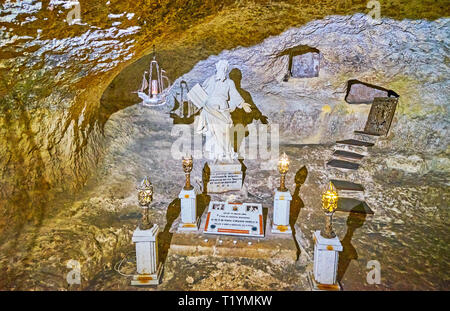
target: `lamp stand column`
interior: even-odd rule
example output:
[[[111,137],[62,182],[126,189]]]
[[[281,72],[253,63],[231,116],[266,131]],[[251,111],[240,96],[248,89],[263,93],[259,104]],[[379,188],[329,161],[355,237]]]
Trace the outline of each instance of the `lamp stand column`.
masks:
[[[314,264],[312,282],[313,290],[340,290],[341,288],[336,279],[337,277],[338,264],[339,254],[343,249],[342,245],[337,236],[330,238],[326,238],[322,236],[320,231],[315,231],[313,235],[314,243]]]
[[[292,230],[289,223],[290,211],[290,204],[292,197],[289,191],[284,191],[276,190],[274,200],[273,214],[272,227],[271,232],[274,233],[291,234]]]
[[[197,194],[194,188],[190,189],[191,190],[182,189],[179,195],[180,200],[181,204],[181,220],[177,231],[197,231],[199,228],[199,223],[200,219],[197,215],[196,198]]]
[[[157,238],[159,231],[159,226],[155,223],[152,228],[147,230],[142,230],[138,228],[133,232],[132,240],[136,245],[136,253],[137,275],[134,275],[130,285],[159,285],[162,271],[162,265],[159,261],[158,254],[158,244]]]

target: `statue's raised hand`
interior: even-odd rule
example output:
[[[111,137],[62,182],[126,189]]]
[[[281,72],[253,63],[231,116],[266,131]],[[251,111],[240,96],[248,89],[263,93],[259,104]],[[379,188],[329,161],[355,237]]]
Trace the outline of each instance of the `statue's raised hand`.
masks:
[[[248,103],[244,102],[242,105],[243,108],[245,112],[249,113],[252,112],[251,105]]]

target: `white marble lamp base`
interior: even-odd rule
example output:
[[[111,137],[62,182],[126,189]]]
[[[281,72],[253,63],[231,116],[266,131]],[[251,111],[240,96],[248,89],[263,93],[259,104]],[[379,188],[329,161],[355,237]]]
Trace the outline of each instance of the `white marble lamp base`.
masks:
[[[147,230],[136,229],[133,234],[132,239],[136,246],[136,256],[137,274],[132,277],[131,285],[159,285],[162,271],[162,265],[159,261],[158,252],[158,241],[157,239],[159,231],[159,226],[155,223],[152,228]]]
[[[195,189],[188,190],[182,189],[179,195],[181,208],[181,218],[179,226],[177,231],[196,231],[199,229],[200,217],[197,217],[197,210],[196,201],[197,193]]]
[[[274,200],[273,215],[271,232],[273,233],[288,234],[292,234],[292,230],[289,224],[290,208],[290,204],[292,197],[289,191],[278,191],[278,189],[275,193]]]
[[[320,231],[315,231],[313,235],[314,243],[314,264],[313,275],[310,275],[311,284],[313,290],[340,290],[341,288],[337,281],[337,277],[339,254],[343,249],[342,245],[337,236],[331,239],[325,238],[320,234]]]

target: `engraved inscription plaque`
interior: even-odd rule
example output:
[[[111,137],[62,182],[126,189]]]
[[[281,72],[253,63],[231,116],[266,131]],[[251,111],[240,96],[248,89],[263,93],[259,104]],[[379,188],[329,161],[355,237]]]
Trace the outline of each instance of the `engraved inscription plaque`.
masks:
[[[219,164],[210,164],[210,174],[208,183],[207,187],[208,193],[221,193],[231,191],[238,191],[242,189],[243,178],[242,167],[240,163],[223,163]]]
[[[390,128],[391,124],[396,108],[398,102],[398,98],[390,97],[376,97],[373,102],[366,125],[364,131],[368,133],[382,135],[387,135]]]

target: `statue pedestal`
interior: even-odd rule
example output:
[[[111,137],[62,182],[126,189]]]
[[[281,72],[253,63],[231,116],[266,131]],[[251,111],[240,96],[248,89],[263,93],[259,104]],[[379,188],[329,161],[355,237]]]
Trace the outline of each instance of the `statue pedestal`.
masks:
[[[178,231],[197,231],[199,227],[199,222],[200,218],[197,215],[196,193],[195,189],[187,190],[183,189],[179,195],[181,207],[181,221],[178,228]]]
[[[337,275],[339,252],[343,250],[342,245],[337,236],[331,239],[324,238],[319,231],[315,231],[313,235],[314,243],[314,265],[312,281],[313,290],[340,290],[340,287],[336,280]]]
[[[162,264],[159,263],[158,256],[157,236],[159,232],[159,227],[156,223],[151,229],[145,230],[141,230],[138,228],[133,232],[132,240],[136,245],[136,253],[137,275],[134,275],[130,285],[159,285],[162,271]]]
[[[272,229],[271,228],[272,233],[292,234],[292,230],[289,224],[290,208],[290,201],[293,199],[289,191],[282,192],[277,190],[275,193],[274,202]]]
[[[231,191],[240,191],[242,187],[243,183],[243,178],[242,167],[241,163],[237,162],[238,163],[220,163],[208,165],[210,169],[210,175],[209,180],[207,186],[207,193],[221,193]]]

